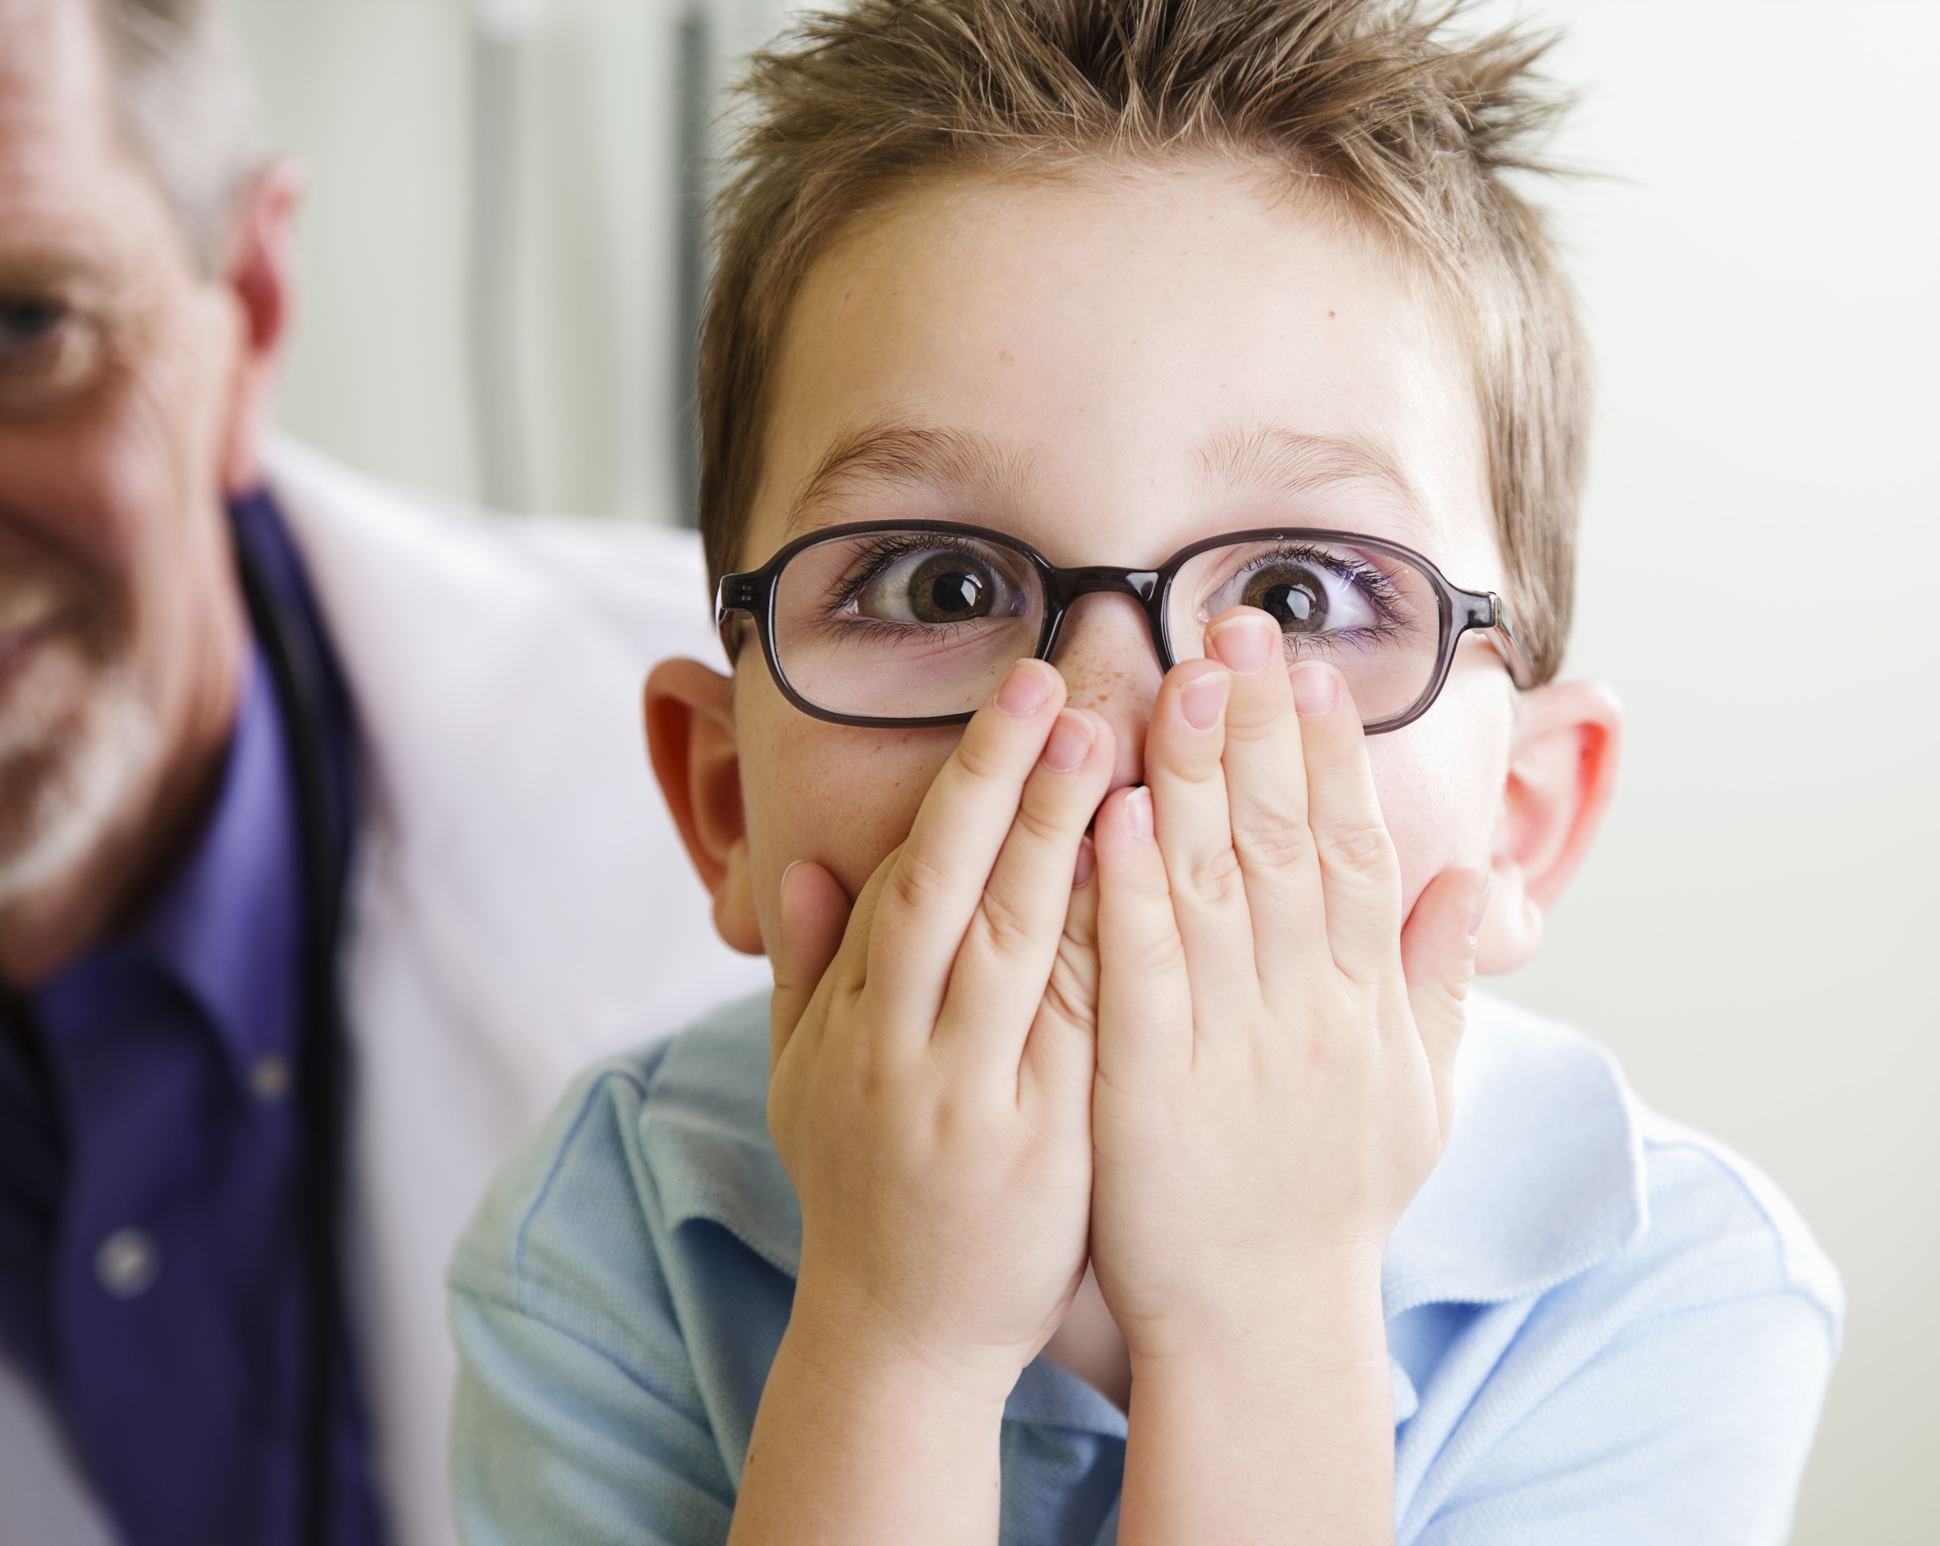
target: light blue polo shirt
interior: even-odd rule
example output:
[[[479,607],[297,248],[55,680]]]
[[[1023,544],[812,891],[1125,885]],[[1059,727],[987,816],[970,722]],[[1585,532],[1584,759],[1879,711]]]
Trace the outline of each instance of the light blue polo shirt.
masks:
[[[1836,1273],[1777,1188],[1739,1157],[1640,1106],[1607,1053],[1577,1033],[1478,994],[1458,1067],[1455,1137],[1390,1241],[1382,1278],[1395,1397],[1395,1538],[1402,1543],[1782,1542],[1838,1343],[1843,1298]],[[765,1128],[768,1008],[763,996],[726,1006],[678,1038],[591,1069],[493,1186],[453,1261],[453,1324],[463,1361],[454,1432],[454,1483],[459,1524],[471,1546],[540,1542],[712,1546],[725,1540],[762,1386],[788,1320],[800,1245],[799,1207]],[[1087,1384],[1041,1359],[1025,1370],[1007,1403],[1002,1446],[1002,1546],[1108,1546],[1115,1540],[1126,1428],[1124,1415]]]

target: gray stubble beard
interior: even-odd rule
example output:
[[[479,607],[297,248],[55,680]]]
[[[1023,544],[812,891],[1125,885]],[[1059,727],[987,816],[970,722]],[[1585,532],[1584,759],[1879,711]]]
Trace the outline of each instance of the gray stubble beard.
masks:
[[[9,783],[10,764],[47,758],[47,740],[71,735],[71,747],[54,751],[48,771],[29,785],[24,813],[0,811],[0,908],[10,908],[58,880],[86,860],[104,839],[128,799],[152,768],[159,740],[157,722],[131,671],[117,664],[98,675],[79,727],[73,727],[58,705],[24,704],[0,719],[0,791]]]

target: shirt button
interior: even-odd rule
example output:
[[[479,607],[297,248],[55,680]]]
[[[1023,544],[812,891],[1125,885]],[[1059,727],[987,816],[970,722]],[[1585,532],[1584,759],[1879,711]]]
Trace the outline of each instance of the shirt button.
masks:
[[[94,1267],[99,1285],[114,1298],[129,1300],[139,1297],[152,1286],[159,1274],[161,1265],[159,1245],[147,1231],[133,1226],[114,1231],[102,1241],[95,1254]]]
[[[250,1083],[256,1098],[264,1104],[277,1104],[284,1100],[289,1093],[292,1081],[291,1067],[287,1059],[277,1054],[269,1054],[257,1060],[250,1068]]]

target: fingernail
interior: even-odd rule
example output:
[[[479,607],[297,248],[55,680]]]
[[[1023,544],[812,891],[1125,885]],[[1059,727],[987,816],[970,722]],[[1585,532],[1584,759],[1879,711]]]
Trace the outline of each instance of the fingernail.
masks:
[[[788,881],[794,869],[806,861],[796,860],[787,865],[782,874],[777,890],[777,895],[782,903],[778,913],[779,933],[779,945],[785,950],[787,946],[786,911],[785,899]]]
[[[1042,754],[1044,764],[1055,771],[1071,771],[1083,765],[1096,741],[1096,730],[1085,717],[1066,710],[1059,714]]]
[[[1125,806],[1129,826],[1134,837],[1149,842],[1154,836],[1154,820],[1152,799],[1148,788],[1141,786],[1130,791]]]
[[[1028,717],[1041,708],[1050,696],[1051,689],[1043,674],[1029,661],[1019,661],[1009,672],[997,695],[996,702],[998,708],[1007,714],[1018,717]]]
[[[1330,668],[1320,665],[1306,665],[1291,672],[1292,693],[1297,711],[1302,717],[1314,717],[1326,714],[1334,708],[1338,698],[1338,678]]]
[[[1240,616],[1219,625],[1208,633],[1209,652],[1237,674],[1249,675],[1263,667],[1278,644],[1279,631],[1265,616]]]
[[[1484,884],[1468,925],[1467,933],[1471,945],[1479,938],[1479,932],[1486,915],[1492,891],[1492,876],[1485,876]]]
[[[1087,835],[1081,839],[1074,866],[1073,891],[1082,889],[1091,879],[1095,871],[1095,846],[1092,838]]]
[[[1220,722],[1229,693],[1230,679],[1226,672],[1216,672],[1200,677],[1186,685],[1181,691],[1180,706],[1184,718],[1195,731],[1207,731]]]

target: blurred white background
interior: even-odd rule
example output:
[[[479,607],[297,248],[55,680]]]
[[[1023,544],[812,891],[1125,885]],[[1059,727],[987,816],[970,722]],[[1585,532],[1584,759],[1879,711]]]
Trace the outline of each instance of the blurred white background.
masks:
[[[1583,296],[1603,380],[1571,671],[1614,683],[1631,713],[1624,783],[1603,840],[1554,920],[1542,958],[1498,990],[1584,1026],[1616,1050],[1645,1099],[1750,1154],[1790,1192],[1844,1272],[1851,1300],[1847,1343],[1799,1510],[1799,1543],[1934,1541],[1927,1463],[1939,1444],[1940,1326],[1926,1300],[1940,1274],[1940,1009],[1936,1009],[1940,675],[1940,299],[1940,142],[1931,131],[1940,61],[1940,0],[1888,4],[1741,0],[1547,0],[1518,10],[1567,31],[1550,71],[1583,94],[1558,153],[1598,175],[1546,194]],[[455,495],[668,523],[686,507],[685,406],[695,139],[726,59],[773,26],[773,0],[497,0],[487,42],[463,0],[235,0],[274,136],[314,169],[303,243],[308,301],[284,399],[288,427],[372,472]],[[493,380],[483,402],[472,390],[474,360]]]

